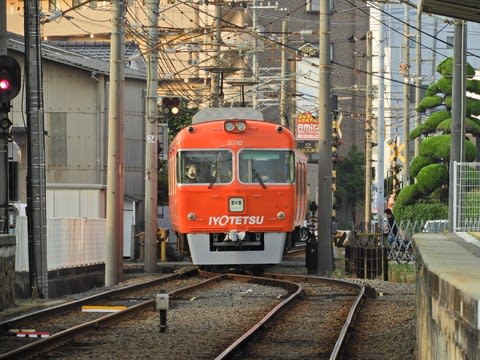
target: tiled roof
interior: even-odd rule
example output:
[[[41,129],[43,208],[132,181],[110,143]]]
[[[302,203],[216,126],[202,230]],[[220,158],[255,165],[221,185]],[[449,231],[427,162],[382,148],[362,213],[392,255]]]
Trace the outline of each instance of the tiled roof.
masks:
[[[42,43],[44,44],[51,45],[68,51],[80,54],[88,57],[106,61],[110,61],[110,42],[100,41],[85,42],[85,41],[80,42],[72,41],[46,41]],[[137,45],[133,42],[126,42],[125,45],[125,58],[127,59],[131,58],[134,54],[139,53],[139,49]]]
[[[46,42],[42,42],[42,58],[89,71],[93,71],[101,74],[108,75],[110,71],[110,66],[109,57],[110,51],[109,46],[101,45],[105,48],[108,48],[108,60],[101,59],[97,57],[92,57],[80,52],[65,48]],[[8,33],[9,42],[8,45],[9,49],[23,53],[24,53],[24,37],[12,33]],[[125,76],[131,78],[146,79],[146,72],[145,67],[135,69],[127,66],[125,69]],[[128,47],[130,51],[132,49]]]

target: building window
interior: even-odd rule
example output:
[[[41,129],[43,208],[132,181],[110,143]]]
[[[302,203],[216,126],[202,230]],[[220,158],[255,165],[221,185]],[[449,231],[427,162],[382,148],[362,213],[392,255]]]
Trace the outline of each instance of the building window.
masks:
[[[451,49],[453,48],[454,40],[454,36],[448,35],[446,38],[447,45],[446,43],[446,45],[447,49]]]

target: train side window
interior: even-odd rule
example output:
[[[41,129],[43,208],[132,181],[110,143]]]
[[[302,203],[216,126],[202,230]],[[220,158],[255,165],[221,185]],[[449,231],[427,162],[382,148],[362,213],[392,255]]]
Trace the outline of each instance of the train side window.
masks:
[[[204,184],[225,183],[229,183],[233,180],[232,173],[233,166],[232,163],[232,153],[228,150],[190,150],[186,151],[177,152],[177,172],[178,176],[177,181],[182,184],[189,183],[200,183]]]

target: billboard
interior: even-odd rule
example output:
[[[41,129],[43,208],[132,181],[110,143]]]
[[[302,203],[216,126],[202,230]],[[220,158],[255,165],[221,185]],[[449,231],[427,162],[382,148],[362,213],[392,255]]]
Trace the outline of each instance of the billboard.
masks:
[[[296,119],[296,140],[319,140],[319,128],[318,119],[309,112],[305,112],[299,114]]]

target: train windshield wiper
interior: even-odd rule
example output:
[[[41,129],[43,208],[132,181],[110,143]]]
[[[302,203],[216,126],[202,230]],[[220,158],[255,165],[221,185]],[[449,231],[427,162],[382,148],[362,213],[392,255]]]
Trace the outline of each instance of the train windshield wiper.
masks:
[[[262,187],[266,189],[266,185],[265,184],[259,175],[255,170],[256,169],[252,169],[253,177],[260,183]]]
[[[214,183],[216,182],[217,178],[217,174],[215,173],[216,174],[212,176],[211,181],[208,186],[208,189],[211,189],[212,188]]]

